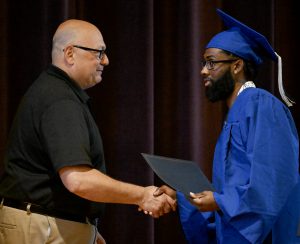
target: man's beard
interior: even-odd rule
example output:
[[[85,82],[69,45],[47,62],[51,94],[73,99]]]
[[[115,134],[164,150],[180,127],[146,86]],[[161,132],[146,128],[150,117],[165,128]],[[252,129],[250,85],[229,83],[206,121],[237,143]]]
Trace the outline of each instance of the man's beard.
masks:
[[[212,83],[211,86],[206,87],[205,93],[207,98],[212,102],[214,102],[227,99],[232,93],[234,90],[234,85],[235,83],[233,78],[230,72],[230,70],[228,70],[222,77],[217,80],[211,80]]]

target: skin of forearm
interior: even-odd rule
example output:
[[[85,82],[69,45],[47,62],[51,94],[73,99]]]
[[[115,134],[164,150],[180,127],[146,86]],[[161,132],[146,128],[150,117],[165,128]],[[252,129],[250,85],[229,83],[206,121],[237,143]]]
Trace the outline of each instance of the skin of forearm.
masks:
[[[143,200],[145,188],[143,187],[132,184],[119,181],[112,178],[106,175],[95,169],[84,166],[79,167],[67,167],[60,171],[60,175],[63,183],[68,190],[73,193],[83,198],[87,199],[91,201],[111,203],[132,204],[140,205]]]

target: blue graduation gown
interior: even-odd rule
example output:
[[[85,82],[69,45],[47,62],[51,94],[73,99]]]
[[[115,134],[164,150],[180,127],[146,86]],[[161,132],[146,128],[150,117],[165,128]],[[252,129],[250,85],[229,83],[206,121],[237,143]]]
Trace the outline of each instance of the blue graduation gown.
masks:
[[[262,243],[272,230],[272,243],[300,243],[300,237],[296,236],[297,224],[300,220],[299,208],[300,194],[299,172],[299,144],[297,130],[288,108],[276,98],[266,91],[256,88],[247,88],[236,99],[229,112],[215,149],[213,168],[213,184],[216,190],[214,197],[221,211],[210,213],[202,213],[189,203],[183,195],[178,193],[178,205],[182,226],[189,243],[239,243]],[[215,221],[210,221],[213,214]]]

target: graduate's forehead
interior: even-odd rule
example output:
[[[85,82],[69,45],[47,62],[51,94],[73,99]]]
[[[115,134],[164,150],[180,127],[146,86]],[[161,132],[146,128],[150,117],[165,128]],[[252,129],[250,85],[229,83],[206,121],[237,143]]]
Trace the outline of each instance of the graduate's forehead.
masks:
[[[225,58],[229,56],[221,49],[217,48],[207,48],[205,51],[203,56],[205,60],[212,60],[221,58]]]

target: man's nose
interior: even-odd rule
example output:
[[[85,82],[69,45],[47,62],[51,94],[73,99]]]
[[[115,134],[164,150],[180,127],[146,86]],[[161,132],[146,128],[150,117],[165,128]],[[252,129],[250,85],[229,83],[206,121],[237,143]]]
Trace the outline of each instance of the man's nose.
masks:
[[[109,61],[108,57],[104,52],[104,55],[102,59],[100,61],[101,65],[105,66],[109,65]]]

